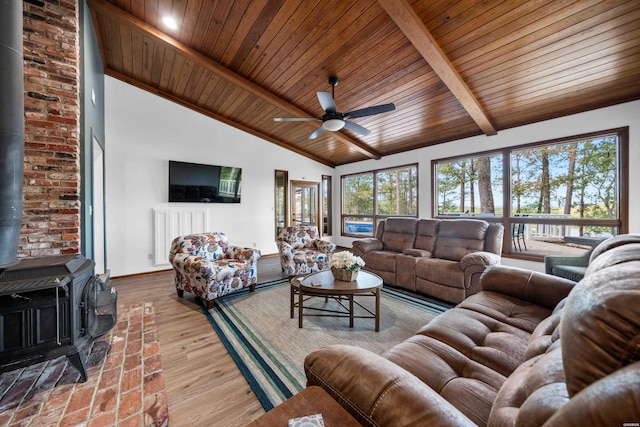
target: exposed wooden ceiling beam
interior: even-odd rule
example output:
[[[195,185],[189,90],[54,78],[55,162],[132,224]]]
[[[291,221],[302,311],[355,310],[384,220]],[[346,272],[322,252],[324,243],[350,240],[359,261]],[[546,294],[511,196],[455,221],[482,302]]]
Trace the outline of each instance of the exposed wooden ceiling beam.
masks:
[[[309,113],[302,110],[230,70],[218,63],[169,36],[126,12],[114,5],[103,0],[88,0],[89,6],[110,16],[127,22],[136,27],[147,35],[160,41],[168,48],[172,50],[177,54],[185,56],[191,61],[205,68],[213,73],[279,108],[295,117],[312,117]],[[381,159],[381,154],[366,144],[348,137],[340,132],[333,132],[332,137],[341,142],[348,144],[371,159]],[[306,122],[309,128],[317,129],[317,122]],[[287,148],[292,149],[291,145],[286,145]],[[278,145],[284,146],[281,141]],[[267,138],[271,141],[274,138]],[[327,160],[322,162],[327,164]]]
[[[486,135],[495,135],[497,132],[484,110],[476,98],[426,27],[420,18],[406,0],[378,0],[378,2],[418,51],[457,99],[476,123]]]

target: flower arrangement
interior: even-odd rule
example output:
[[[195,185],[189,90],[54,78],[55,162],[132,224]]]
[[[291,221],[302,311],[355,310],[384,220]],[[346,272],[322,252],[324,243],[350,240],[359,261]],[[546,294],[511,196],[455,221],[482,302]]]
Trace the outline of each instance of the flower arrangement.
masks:
[[[351,271],[357,271],[365,265],[365,263],[362,258],[354,255],[348,251],[340,251],[342,252],[337,252],[332,255],[329,265],[331,268],[340,269]]]

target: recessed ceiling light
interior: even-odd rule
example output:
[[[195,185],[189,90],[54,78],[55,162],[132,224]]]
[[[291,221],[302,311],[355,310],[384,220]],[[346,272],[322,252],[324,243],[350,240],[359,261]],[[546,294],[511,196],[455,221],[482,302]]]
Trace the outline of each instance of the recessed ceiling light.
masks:
[[[173,18],[169,16],[166,16],[162,18],[163,23],[170,29],[175,30],[179,27],[178,26],[176,22]]]

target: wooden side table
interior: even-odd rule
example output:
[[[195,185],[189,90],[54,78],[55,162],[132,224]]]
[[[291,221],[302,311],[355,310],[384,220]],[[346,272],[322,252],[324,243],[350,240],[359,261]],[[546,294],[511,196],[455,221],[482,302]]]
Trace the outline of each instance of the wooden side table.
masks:
[[[321,413],[326,427],[362,427],[356,420],[327,393],[321,387],[315,386],[310,386],[273,409],[248,425],[247,427],[287,427],[289,419]]]

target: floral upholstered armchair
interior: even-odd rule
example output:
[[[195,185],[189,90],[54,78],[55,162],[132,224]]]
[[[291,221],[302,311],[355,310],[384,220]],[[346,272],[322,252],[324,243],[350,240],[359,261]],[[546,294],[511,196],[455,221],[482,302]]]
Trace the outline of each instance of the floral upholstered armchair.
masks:
[[[212,308],[215,299],[246,287],[250,287],[250,291],[254,291],[257,280],[257,261],[261,253],[255,249],[232,246],[224,233],[218,232],[179,236],[173,240],[169,255],[169,260],[174,268],[176,289],[179,297],[183,296],[185,290],[201,298],[208,308]]]
[[[333,243],[320,239],[317,226],[292,226],[294,227],[284,227],[277,237],[277,243],[282,269],[289,277],[301,274],[307,274],[321,271],[329,269],[329,264],[330,258],[336,247]]]

